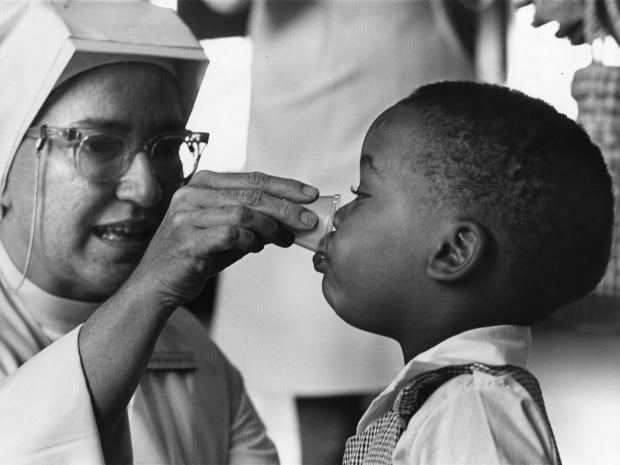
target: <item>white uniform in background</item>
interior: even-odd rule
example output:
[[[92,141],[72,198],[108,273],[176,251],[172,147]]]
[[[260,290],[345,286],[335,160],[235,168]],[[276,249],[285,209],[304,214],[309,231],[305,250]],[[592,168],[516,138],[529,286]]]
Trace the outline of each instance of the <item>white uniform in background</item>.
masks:
[[[345,202],[350,199],[349,188],[358,182],[358,165],[363,136],[374,118],[385,109],[410,93],[421,84],[440,79],[464,79],[473,77],[472,66],[449,24],[442,2],[430,1],[258,1],[253,4],[249,27],[253,45],[251,112],[246,169],[301,179],[319,187],[323,194],[341,193]],[[299,452],[287,453],[278,439],[279,429],[290,436],[297,428],[293,398],[297,396],[316,396],[378,392],[386,386],[402,365],[402,356],[396,344],[389,340],[352,328],[339,319],[324,300],[321,291],[321,275],[314,271],[310,252],[301,248],[279,249],[269,247],[258,255],[249,256],[223,272],[220,277],[212,335],[217,343],[241,371],[285,463],[294,463]]]

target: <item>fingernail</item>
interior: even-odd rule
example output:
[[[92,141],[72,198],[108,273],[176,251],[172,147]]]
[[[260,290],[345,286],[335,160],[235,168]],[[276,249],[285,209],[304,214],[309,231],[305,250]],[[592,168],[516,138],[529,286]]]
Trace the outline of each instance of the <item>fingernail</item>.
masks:
[[[309,196],[313,196],[318,195],[319,191],[315,188],[311,186],[305,185],[304,185],[302,189],[303,193]]]
[[[312,212],[308,210],[303,210],[300,216],[302,223],[308,226],[314,226],[318,221],[318,217]]]

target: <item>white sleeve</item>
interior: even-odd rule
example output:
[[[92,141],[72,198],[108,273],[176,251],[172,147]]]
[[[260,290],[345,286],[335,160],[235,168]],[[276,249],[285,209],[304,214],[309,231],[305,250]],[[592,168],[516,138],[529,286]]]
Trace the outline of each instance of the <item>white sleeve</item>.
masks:
[[[393,457],[394,465],[417,464],[433,465],[456,464],[464,465],[495,464],[517,464],[556,465],[552,435],[538,406],[521,385],[508,376],[495,377],[487,374],[475,372],[472,376],[460,377],[440,387],[414,416],[396,446]]]
[[[231,433],[231,443],[229,465],[246,465],[251,463],[253,465],[278,465],[279,463],[277,452],[274,445],[267,435],[264,425],[260,419],[244,388],[241,393],[237,412],[233,421]]]
[[[22,464],[37,465],[57,464],[70,465],[105,465],[90,396],[82,369],[78,348],[78,337],[80,326],[55,342],[36,355],[0,382],[0,465],[15,465]]]

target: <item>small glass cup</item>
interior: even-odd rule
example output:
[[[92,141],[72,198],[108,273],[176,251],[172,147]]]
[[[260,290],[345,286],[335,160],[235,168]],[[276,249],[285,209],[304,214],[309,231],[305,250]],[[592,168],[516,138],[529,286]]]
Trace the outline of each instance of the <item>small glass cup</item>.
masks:
[[[338,209],[340,204],[340,194],[320,196],[315,202],[308,204],[304,204],[304,207],[312,211],[317,215],[319,219],[315,228],[310,231],[295,231],[295,244],[315,252],[325,252],[326,241],[321,241],[325,236],[333,230],[333,222],[335,213]]]

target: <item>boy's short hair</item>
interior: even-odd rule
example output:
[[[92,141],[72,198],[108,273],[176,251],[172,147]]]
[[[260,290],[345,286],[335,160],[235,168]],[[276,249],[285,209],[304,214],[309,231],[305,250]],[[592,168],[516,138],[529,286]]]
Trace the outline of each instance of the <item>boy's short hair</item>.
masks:
[[[438,205],[451,205],[475,214],[497,239],[499,260],[508,261],[509,281],[506,297],[523,308],[523,324],[540,320],[556,309],[584,296],[594,288],[603,276],[609,259],[612,235],[614,203],[611,178],[599,149],[579,125],[543,101],[504,87],[488,84],[452,81],[435,83],[421,87],[397,104],[413,112],[416,125],[428,134],[428,149],[418,154],[412,168],[429,178],[433,186],[432,200]]]

